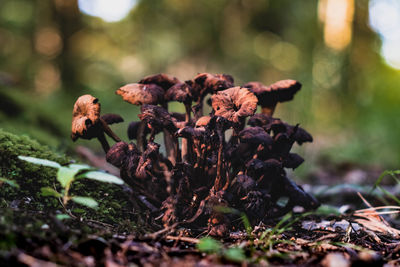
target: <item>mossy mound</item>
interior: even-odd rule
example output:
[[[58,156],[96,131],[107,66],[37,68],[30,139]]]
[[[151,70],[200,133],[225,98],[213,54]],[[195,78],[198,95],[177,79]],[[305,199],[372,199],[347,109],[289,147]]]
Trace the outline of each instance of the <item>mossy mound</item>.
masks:
[[[3,183],[0,187],[0,209],[12,208],[14,209],[35,211],[52,215],[64,212],[57,199],[50,197],[43,197],[41,194],[41,187],[56,187],[58,191],[61,189],[56,179],[56,169],[32,164],[18,159],[19,155],[28,156],[55,161],[61,164],[66,164],[72,160],[68,156],[58,154],[46,146],[42,145],[26,136],[18,136],[0,129],[0,177],[15,181],[19,186],[19,188],[14,188]],[[82,180],[73,183],[71,190],[75,195],[86,196],[93,198],[99,202],[99,208],[95,211],[73,203],[69,203],[67,208],[71,210],[78,217],[96,220],[117,226],[124,225],[121,230],[127,230],[132,224],[126,222],[135,222],[135,215],[132,211],[128,196],[121,187],[116,185],[87,180]]]

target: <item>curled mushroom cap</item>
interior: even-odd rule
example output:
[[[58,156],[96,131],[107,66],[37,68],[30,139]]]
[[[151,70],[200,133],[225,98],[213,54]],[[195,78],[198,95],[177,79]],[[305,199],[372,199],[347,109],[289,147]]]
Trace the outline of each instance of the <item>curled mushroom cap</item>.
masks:
[[[192,89],[190,85],[186,83],[177,83],[168,89],[165,95],[166,100],[172,101],[176,101],[184,103],[190,103],[193,99],[192,93]]]
[[[259,144],[268,145],[272,145],[273,141],[272,137],[268,134],[266,132],[263,128],[259,127],[248,127],[240,132],[239,134],[239,138],[241,142],[246,143],[258,145]]]
[[[162,129],[166,129],[172,133],[175,133],[177,130],[176,124],[176,119],[171,116],[166,109],[163,108],[159,106],[151,105],[143,105],[141,108],[141,112],[138,116],[142,121],[146,121],[151,127],[152,128],[157,131],[161,131]]]
[[[151,104],[155,105],[163,102],[164,90],[156,84],[146,84],[132,83],[124,86],[116,90],[116,94],[122,96],[123,100],[132,104],[137,105],[147,104]]]
[[[102,114],[101,119],[102,119],[109,125],[122,122],[124,121],[122,117],[121,116],[117,114],[108,113],[103,115]]]
[[[232,76],[225,74],[216,74],[204,73],[200,73],[192,80],[186,82],[191,84],[195,92],[196,96],[202,99],[207,93],[215,92],[229,88],[234,86],[234,80]]]
[[[97,132],[91,130],[91,126],[96,124],[99,122],[100,116],[101,107],[98,99],[92,96],[87,94],[82,96],[78,98],[74,105],[73,112],[72,126],[71,137],[74,142],[79,138],[90,139],[97,136]]]
[[[212,95],[212,107],[214,111],[216,116],[221,116],[232,122],[237,123],[241,122],[242,119],[246,117],[254,114],[257,108],[257,97],[246,88],[237,87],[234,87],[221,91],[216,94]]]
[[[151,75],[145,77],[138,82],[138,83],[143,84],[155,84],[159,86],[165,90],[165,91],[175,84],[180,83],[180,81],[175,77],[162,73],[159,74]]]
[[[283,102],[287,101],[292,100],[294,96],[301,88],[301,84],[297,81],[288,79],[289,80],[282,80],[272,84],[268,86],[266,86],[259,82],[250,82],[245,84],[244,87],[248,88],[252,92],[257,96],[259,100],[259,104],[263,106],[268,106],[276,104],[278,102]]]

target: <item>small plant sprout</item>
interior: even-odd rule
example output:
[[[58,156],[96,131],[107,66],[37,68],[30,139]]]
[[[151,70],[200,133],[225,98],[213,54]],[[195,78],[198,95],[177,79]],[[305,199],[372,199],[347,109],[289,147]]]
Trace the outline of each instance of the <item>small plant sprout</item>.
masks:
[[[41,194],[44,196],[50,196],[59,199],[64,209],[70,216],[74,217],[66,208],[67,203],[70,201],[83,205],[90,208],[96,209],[98,205],[97,201],[89,197],[70,195],[70,188],[75,181],[82,179],[87,179],[116,184],[122,184],[124,183],[120,178],[103,172],[94,170],[91,166],[83,164],[70,164],[67,166],[63,166],[56,162],[32,157],[20,156],[18,158],[27,162],[38,165],[55,168],[57,169],[57,174],[56,178],[62,187],[61,192],[49,187],[45,187],[41,188]],[[65,215],[64,217],[60,217],[60,219],[65,219]]]

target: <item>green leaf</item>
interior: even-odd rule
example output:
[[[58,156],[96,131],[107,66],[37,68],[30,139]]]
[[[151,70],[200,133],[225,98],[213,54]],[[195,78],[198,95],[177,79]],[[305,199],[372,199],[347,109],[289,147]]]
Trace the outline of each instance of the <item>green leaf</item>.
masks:
[[[74,213],[84,213],[87,212],[83,209],[79,208],[75,208],[71,211]]]
[[[57,175],[57,179],[64,188],[73,181],[75,176],[80,170],[78,169],[71,169],[67,167],[60,167],[58,170]]]
[[[77,203],[94,209],[98,207],[98,203],[94,199],[87,197],[74,196],[73,198],[72,196],[72,200]]]
[[[56,168],[60,168],[61,166],[59,163],[52,161],[44,159],[34,158],[35,157],[22,156],[18,156],[19,159],[35,164],[44,166]]]
[[[86,164],[70,164],[69,163],[68,168],[77,170],[81,171],[79,170],[85,170],[92,169],[94,168]]]
[[[17,188],[19,188],[19,186],[15,181],[11,180],[1,177],[0,178],[0,183],[1,181],[0,185],[1,183],[5,183],[9,185],[10,186]]]
[[[321,205],[316,211],[317,214],[322,215],[337,215],[337,216],[341,215],[341,213],[338,208],[330,205]]]
[[[113,175],[106,173],[98,171],[90,171],[83,174],[82,173],[82,177],[99,181],[103,182],[119,184],[123,184],[125,182],[119,178]]]
[[[202,252],[209,253],[207,254],[219,253],[222,249],[222,244],[218,241],[214,239],[207,237],[200,239],[199,243],[197,245],[197,249]]]
[[[223,256],[228,260],[239,263],[245,261],[246,259],[245,253],[244,253],[243,249],[242,249],[238,247],[234,247],[230,248],[225,251],[224,252]]]
[[[41,194],[42,196],[46,196],[61,197],[62,195],[60,193],[53,189],[49,187],[42,187],[41,190]]]
[[[72,218],[68,215],[66,214],[57,214],[56,217],[58,220],[63,220]]]
[[[249,220],[246,214],[244,213],[241,214],[241,219],[245,228],[246,231],[249,237],[250,237],[253,230]]]
[[[396,202],[398,206],[399,204],[400,206],[400,199],[399,199],[394,195],[382,187],[380,186],[378,186],[378,190],[379,189],[390,198]]]

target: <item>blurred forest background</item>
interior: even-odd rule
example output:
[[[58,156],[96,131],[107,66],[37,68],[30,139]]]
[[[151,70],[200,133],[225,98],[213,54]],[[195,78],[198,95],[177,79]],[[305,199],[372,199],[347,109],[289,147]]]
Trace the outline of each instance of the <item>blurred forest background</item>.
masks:
[[[200,72],[233,74],[237,85],[256,80],[268,84],[281,79],[297,79],[304,85],[292,102],[279,105],[276,116],[292,124],[299,123],[313,134],[315,142],[299,148],[306,161],[300,172],[310,170],[319,159],[324,158],[336,162],[352,162],[371,165],[379,165],[385,168],[398,168],[400,160],[400,17],[400,2],[395,0],[323,0],[303,1],[279,0],[102,0],[0,0],[0,128],[19,134],[26,134],[62,152],[72,152],[75,145],[70,139],[70,126],[73,104],[80,95],[89,93],[100,99],[103,113],[118,113],[125,119],[124,123],[112,127],[127,141],[126,128],[130,121],[137,120],[138,107],[128,104],[115,94],[115,90],[126,83],[135,82],[146,75],[163,72],[173,75],[182,80],[190,79]],[[78,141],[77,143],[101,150],[97,142]],[[172,109],[184,112],[184,105],[177,104]]]

